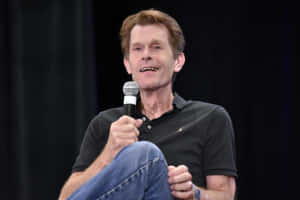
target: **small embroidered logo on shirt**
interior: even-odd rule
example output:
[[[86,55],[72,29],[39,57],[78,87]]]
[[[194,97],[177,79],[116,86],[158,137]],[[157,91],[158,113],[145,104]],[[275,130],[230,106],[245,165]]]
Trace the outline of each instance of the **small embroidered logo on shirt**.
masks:
[[[181,133],[183,130],[182,126],[181,129],[180,127],[177,131],[177,133]]]

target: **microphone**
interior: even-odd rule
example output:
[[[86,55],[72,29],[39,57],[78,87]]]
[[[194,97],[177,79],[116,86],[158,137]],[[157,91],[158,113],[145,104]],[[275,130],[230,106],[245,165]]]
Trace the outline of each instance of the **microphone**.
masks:
[[[139,88],[136,82],[132,81],[127,81],[129,82],[125,82],[125,83],[123,86],[124,101],[123,104],[125,105],[123,105],[125,112],[125,114],[129,116],[134,117],[136,107],[137,95],[139,91]]]

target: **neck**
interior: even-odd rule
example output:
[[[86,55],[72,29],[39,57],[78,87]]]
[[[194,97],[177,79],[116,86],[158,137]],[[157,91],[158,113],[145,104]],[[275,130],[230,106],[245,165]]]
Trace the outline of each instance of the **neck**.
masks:
[[[149,118],[150,120],[158,118],[166,112],[173,109],[173,102],[174,96],[171,89],[168,89],[164,88],[166,89],[161,89],[153,91],[140,91],[141,103],[141,112]]]

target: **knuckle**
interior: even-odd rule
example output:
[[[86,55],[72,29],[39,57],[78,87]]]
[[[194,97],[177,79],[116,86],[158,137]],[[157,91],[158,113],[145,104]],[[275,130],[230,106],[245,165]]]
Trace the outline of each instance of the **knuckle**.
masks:
[[[130,130],[131,131],[135,131],[136,129],[135,125],[134,124],[130,124],[128,125]]]
[[[188,171],[188,167],[185,165],[181,165],[181,166],[184,171]]]
[[[131,117],[126,115],[124,116],[123,117],[124,121],[128,123],[135,123],[135,120]]]
[[[120,117],[120,120],[127,120],[129,117],[126,115],[124,115]]]
[[[128,123],[129,119],[129,117],[125,115],[123,116],[122,116],[119,118],[120,119],[115,122],[123,124],[125,123]]]
[[[181,198],[184,198],[185,199],[190,197],[190,194],[187,192],[182,192],[181,194]]]
[[[188,167],[185,165],[180,165],[178,166],[178,170],[180,170],[182,172],[187,172],[188,171]]]
[[[193,184],[192,181],[188,181],[187,184],[188,190],[191,190],[193,188]]]
[[[192,176],[189,172],[187,175],[187,179],[190,180],[192,179]]]
[[[189,191],[185,193],[186,195],[185,199],[186,198],[190,198],[193,197],[193,192],[191,191]]]
[[[174,186],[174,190],[179,191],[180,189],[178,184],[174,184],[173,188]]]

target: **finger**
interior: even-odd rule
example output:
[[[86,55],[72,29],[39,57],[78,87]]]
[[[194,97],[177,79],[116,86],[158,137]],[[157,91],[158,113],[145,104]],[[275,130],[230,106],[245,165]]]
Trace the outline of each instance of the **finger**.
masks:
[[[192,181],[189,181],[185,182],[176,184],[172,184],[171,186],[171,190],[174,191],[189,191],[193,189],[193,186]]]
[[[137,132],[138,130],[134,124],[125,124],[123,125],[118,127],[118,131],[120,132],[129,133]]]
[[[135,123],[136,128],[138,128],[143,124],[143,120],[139,119],[137,119],[136,118]]]
[[[115,132],[114,134],[114,138],[125,139],[132,139],[137,140],[138,137],[140,133],[139,132],[137,129],[135,129],[128,131],[124,131],[124,130],[119,132]]]
[[[119,135],[116,137],[116,138],[120,140],[135,140],[136,142],[137,138],[137,134],[139,133],[126,133],[122,132],[117,134]]]
[[[111,124],[110,130],[113,132],[122,132],[122,129],[124,129],[124,125],[133,124],[133,128],[134,126],[135,120],[131,121],[132,119],[126,116],[123,116],[116,121]]]
[[[130,124],[128,123],[132,124],[136,124],[135,123],[136,120],[133,118],[129,116],[125,115],[124,115],[120,117],[118,121],[119,123],[124,124]]]
[[[171,172],[170,170],[169,176],[175,176],[189,171],[187,166],[183,165],[179,165],[178,167],[175,167],[175,170],[174,168]]]
[[[127,128],[127,134],[133,135],[134,137],[138,137],[140,133],[136,126],[132,124],[128,124],[126,128]]]
[[[168,175],[170,172],[171,171],[173,170],[176,169],[176,167],[172,165],[169,165],[168,168]]]
[[[127,146],[136,142],[137,142],[137,138],[133,138],[135,139],[131,139],[125,140],[126,146]]]
[[[111,131],[115,137],[119,137],[123,138],[130,137],[137,137],[139,135],[139,131],[138,130],[134,124],[129,123],[127,124],[113,124],[111,130]]]
[[[190,173],[188,172],[184,172],[184,173],[174,176],[170,176],[168,180],[169,182],[169,184],[173,184],[185,182],[193,180],[192,179],[192,177]]]
[[[137,141],[136,138],[125,138],[123,139],[117,139],[116,141],[117,147],[121,149]]]
[[[136,128],[138,128],[143,124],[143,120],[141,119],[135,119],[129,116],[125,115],[123,116],[119,119],[121,123],[128,124],[134,124]]]
[[[172,195],[177,198],[182,199],[192,199],[193,197],[193,192],[191,191],[172,191]]]

